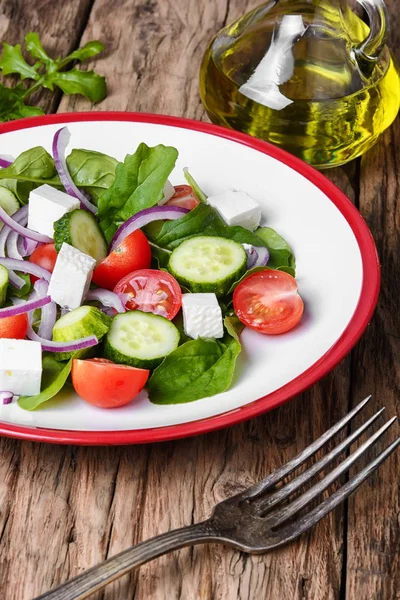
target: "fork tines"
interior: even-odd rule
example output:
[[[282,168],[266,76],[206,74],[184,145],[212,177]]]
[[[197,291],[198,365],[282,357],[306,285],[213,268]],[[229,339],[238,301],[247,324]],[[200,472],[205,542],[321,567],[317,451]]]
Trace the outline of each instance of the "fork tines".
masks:
[[[308,529],[334,508],[360,486],[370,474],[382,464],[386,459],[400,444],[400,436],[373,460],[317,506],[293,522],[289,521],[298,513],[305,508],[343,474],[347,472],[361,456],[376,443],[398,418],[394,416],[382,426],[354,451],[345,458],[342,462],[306,491],[299,496],[285,504],[283,500],[289,500],[292,495],[326,467],[366,431],[378,418],[383,413],[384,407],[380,410],[328,453],[306,470],[276,490],[274,486],[310,458],[359,413],[370,400],[371,395],[360,403],[347,415],[293,459],[248,490],[244,491],[240,496],[250,504],[253,511],[267,522],[270,528],[287,542]]]

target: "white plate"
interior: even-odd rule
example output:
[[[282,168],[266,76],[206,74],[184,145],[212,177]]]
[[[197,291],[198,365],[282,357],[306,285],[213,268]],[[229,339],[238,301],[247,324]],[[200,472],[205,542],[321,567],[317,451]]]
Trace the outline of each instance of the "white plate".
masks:
[[[230,390],[217,396],[182,405],[157,406],[150,403],[145,392],[128,406],[112,410],[95,409],[70,392],[32,412],[24,411],[15,403],[0,407],[0,432],[6,435],[63,442],[94,443],[121,443],[178,437],[228,424],[267,410],[313,383],[348,352],[365,327],[376,303],[379,284],[379,268],[372,239],[358,212],[336,187],[321,175],[300,161],[264,142],[214,126],[179,119],[122,113],[90,113],[78,115],[60,115],[26,120],[0,126],[0,154],[15,155],[36,145],[43,145],[50,153],[53,134],[65,123],[71,132],[70,148],[92,149],[112,155],[121,160],[129,153],[133,153],[139,143],[173,145],[179,150],[179,157],[171,178],[173,184],[184,183],[183,169],[186,165],[207,196],[230,188],[245,190],[261,204],[264,224],[276,229],[290,244],[296,256],[299,291],[305,302],[305,313],[300,325],[291,332],[280,336],[264,336],[246,328],[241,337],[243,350],[238,361],[235,379]],[[51,434],[25,427],[78,432],[116,432],[106,436]],[[261,398],[264,402],[255,411],[231,413]],[[165,435],[142,431],[163,428]],[[340,342],[341,346],[331,357],[328,351]],[[292,388],[278,397],[276,393],[290,384]],[[230,412],[224,420],[212,418]],[[194,427],[189,424],[206,419]],[[324,365],[321,359],[324,355],[328,362]],[[130,432],[122,436],[117,432]]]

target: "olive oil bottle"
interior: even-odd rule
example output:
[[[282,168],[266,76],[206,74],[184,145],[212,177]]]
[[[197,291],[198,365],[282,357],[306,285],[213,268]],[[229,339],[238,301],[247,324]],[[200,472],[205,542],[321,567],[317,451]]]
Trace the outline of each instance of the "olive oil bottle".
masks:
[[[369,27],[351,9],[346,0],[271,0],[218,33],[206,50],[200,71],[200,93],[210,119],[215,123],[239,130],[268,141],[289,151],[317,168],[325,168],[340,165],[358,156],[370,148],[381,133],[395,120],[400,104],[400,81],[398,68],[385,44],[386,35],[385,8],[382,0],[362,0],[369,19]]]

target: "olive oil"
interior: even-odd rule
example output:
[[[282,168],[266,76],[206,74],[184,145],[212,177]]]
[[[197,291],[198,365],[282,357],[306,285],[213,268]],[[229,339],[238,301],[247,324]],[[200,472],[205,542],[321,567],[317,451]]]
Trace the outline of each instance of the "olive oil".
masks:
[[[372,146],[380,135],[395,119],[400,103],[400,80],[398,70],[387,48],[380,50],[378,59],[368,62],[357,56],[357,49],[370,30],[349,8],[334,2],[295,2],[271,6],[273,2],[258,8],[218,34],[210,44],[203,58],[200,76],[200,93],[210,119],[215,123],[242,131],[270,142],[285,149],[318,168],[323,168],[340,165],[360,155]]]

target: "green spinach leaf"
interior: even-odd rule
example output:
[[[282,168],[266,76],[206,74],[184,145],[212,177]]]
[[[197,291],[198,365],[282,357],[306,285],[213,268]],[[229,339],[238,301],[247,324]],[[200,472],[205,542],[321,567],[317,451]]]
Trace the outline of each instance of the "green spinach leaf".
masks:
[[[42,390],[37,396],[21,396],[18,401],[19,406],[26,410],[34,410],[55,396],[62,389],[66,382],[71,371],[72,365],[72,359],[67,363],[63,363],[57,362],[53,356],[49,355],[43,358]]]
[[[0,179],[16,179],[22,181],[31,181],[39,180],[40,182],[50,180],[56,177],[57,173],[53,159],[47,151],[42,146],[37,146],[21,153],[9,167],[0,170]]]
[[[293,252],[285,240],[274,230],[268,227],[261,227],[256,230],[255,234],[260,238],[268,249],[270,254],[270,257],[267,264],[268,268],[283,270],[295,277],[295,270],[296,264]]]
[[[250,231],[239,226],[227,226],[212,206],[200,204],[197,207],[179,219],[172,221],[165,222],[159,232],[152,238],[150,234],[150,239],[159,246],[172,250],[185,240],[196,235],[218,236],[228,238],[241,243],[246,243],[261,246],[266,245],[261,239]]]
[[[77,149],[73,149],[67,158],[67,165],[70,173],[76,185],[83,189],[91,195],[92,199],[97,200],[103,192],[111,186],[114,181],[116,167],[119,163],[115,158],[99,152],[89,150]]]
[[[236,360],[241,350],[234,324],[229,322],[228,326],[233,336],[228,333],[220,340],[199,338],[185,342],[163,360],[160,366],[155,369],[148,383],[148,389],[150,401],[155,404],[176,404],[190,402],[220,393],[228,389],[233,378]]]
[[[108,242],[112,239],[113,235],[122,223],[141,210],[155,205],[162,199],[164,185],[175,164],[178,154],[175,148],[162,145],[151,147],[141,142],[134,155],[127,155],[123,163],[119,163],[116,168],[115,179],[111,187],[100,196],[98,203],[100,225]]]

